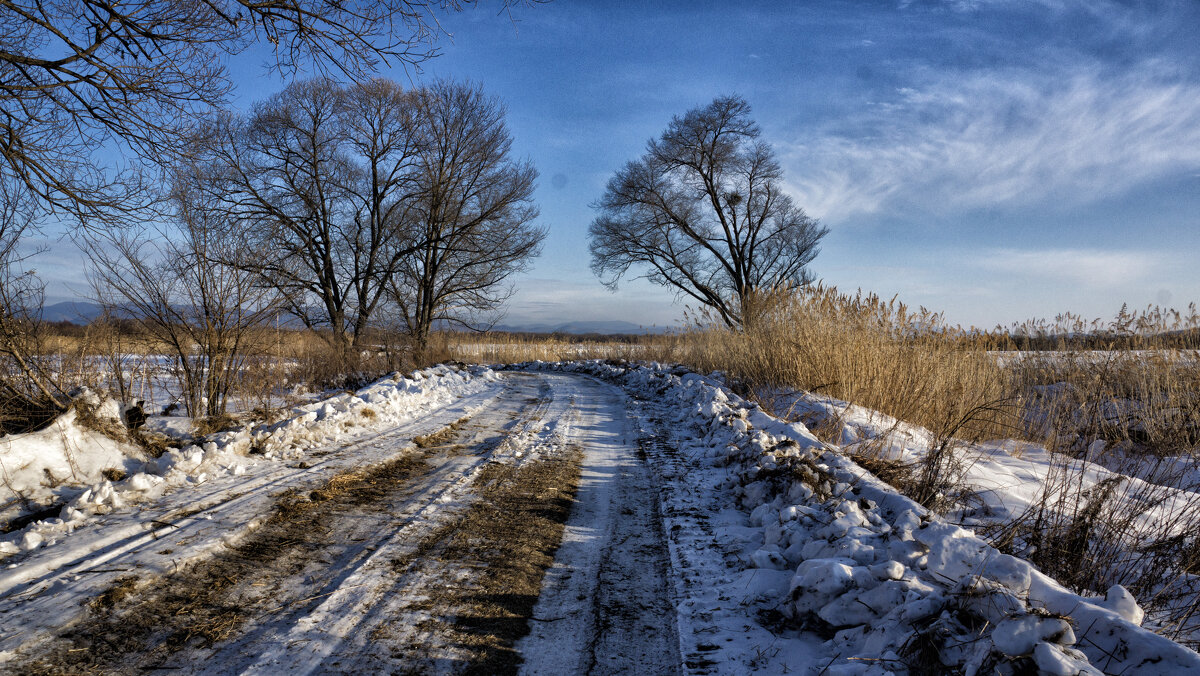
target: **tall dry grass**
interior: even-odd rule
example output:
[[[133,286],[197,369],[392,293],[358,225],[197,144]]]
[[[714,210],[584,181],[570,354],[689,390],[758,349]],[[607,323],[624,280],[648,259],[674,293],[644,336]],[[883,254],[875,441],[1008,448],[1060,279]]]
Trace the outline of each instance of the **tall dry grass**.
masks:
[[[1196,350],[1200,321],[1193,304],[1185,313],[1153,307],[1132,313],[1123,307],[1111,322],[1084,322],[1070,315],[1048,322],[1027,323],[1009,332],[1039,346],[1054,345],[1055,350],[1002,354],[1018,388],[1029,393],[1024,410],[1027,434],[1052,450],[1051,473],[1030,509],[993,534],[995,541],[1025,555],[1073,589],[1102,591],[1115,583],[1127,587],[1152,614],[1162,633],[1195,646],[1200,644],[1200,353]],[[1138,480],[1111,478],[1093,486],[1079,480],[1079,463],[1093,463]]]
[[[817,392],[888,414],[894,418],[925,427],[937,435],[976,439],[988,436],[1010,436],[1017,421],[1009,401],[1012,396],[1011,375],[985,352],[968,347],[956,339],[959,330],[946,327],[940,315],[921,308],[915,311],[900,302],[865,293],[843,294],[833,287],[815,286],[758,300],[766,307],[748,330],[737,331],[711,326],[695,328],[678,336],[664,356],[703,371],[723,370],[744,391],[771,404],[770,396],[779,390]]]
[[[1200,639],[1200,471],[1200,354],[1195,349],[1200,326],[1194,307],[1183,313],[1155,308],[1133,313],[1124,308],[1112,322],[1084,322],[1073,314],[986,333],[945,326],[939,314],[861,292],[851,295],[820,286],[760,299],[755,321],[743,331],[701,325],[676,337],[655,358],[684,363],[703,372],[722,370],[739,389],[784,415],[778,404],[794,400],[793,391],[819,392],[927,428],[935,439],[919,462],[900,468],[887,466],[896,486],[935,511],[953,507],[951,498],[969,493],[965,478],[974,440],[1018,437],[1044,445],[1051,455],[1049,473],[1029,511],[985,531],[1000,548],[1025,556],[1075,591],[1101,593],[1118,583],[1134,592],[1165,633],[1184,642]],[[1099,484],[1083,480],[1082,461],[1103,465],[1117,473],[1146,480],[1111,479]],[[864,465],[883,466],[871,451],[885,446],[860,445]],[[1164,518],[1152,510],[1168,499],[1172,507]]]
[[[645,358],[648,353],[647,347],[656,338],[648,336],[636,339],[612,340],[585,338],[574,339],[568,336],[515,334],[494,332],[476,333],[440,332],[431,337],[431,344],[458,361],[483,364],[510,364],[534,361],[556,361],[598,359],[624,359],[633,360]]]

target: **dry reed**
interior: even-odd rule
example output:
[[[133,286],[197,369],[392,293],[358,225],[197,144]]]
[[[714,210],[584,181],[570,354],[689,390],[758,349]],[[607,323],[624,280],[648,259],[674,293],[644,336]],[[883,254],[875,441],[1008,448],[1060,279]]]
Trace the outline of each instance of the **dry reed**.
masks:
[[[1011,435],[1016,418],[1010,409],[999,405],[1011,398],[1010,376],[994,359],[955,340],[958,330],[945,327],[941,316],[922,308],[915,312],[894,299],[886,301],[873,294],[842,295],[836,288],[816,286],[758,301],[771,308],[760,313],[758,321],[744,332],[703,325],[680,335],[665,356],[704,372],[720,370],[746,393],[769,405],[777,403],[772,397],[784,392],[783,400],[800,391],[817,392],[872,409],[924,427],[940,437],[978,438]]]
[[[1085,322],[1071,315],[986,333],[944,325],[941,315],[862,293],[849,295],[821,286],[760,299],[755,321],[744,331],[701,325],[674,338],[655,358],[684,363],[700,372],[723,371],[734,386],[781,414],[803,392],[819,392],[928,429],[933,440],[920,460],[903,468],[872,454],[888,444],[858,444],[865,465],[888,468],[893,484],[932,509],[946,510],[972,487],[964,485],[972,444],[983,439],[1018,437],[1046,446],[1054,464],[1036,502],[1026,513],[988,529],[993,541],[1003,548],[1032,558],[1042,569],[1077,591],[1103,593],[1111,584],[1122,584],[1134,591],[1163,632],[1179,640],[1195,641],[1200,631],[1200,484],[1200,356],[1195,349],[1200,325],[1194,306],[1184,313],[1154,308],[1130,313],[1125,307],[1111,323]],[[1115,480],[1095,485],[1081,480],[1081,459],[1146,481]],[[1174,507],[1167,518],[1150,518],[1149,510],[1168,498]],[[838,420],[817,420],[827,436],[837,436]]]

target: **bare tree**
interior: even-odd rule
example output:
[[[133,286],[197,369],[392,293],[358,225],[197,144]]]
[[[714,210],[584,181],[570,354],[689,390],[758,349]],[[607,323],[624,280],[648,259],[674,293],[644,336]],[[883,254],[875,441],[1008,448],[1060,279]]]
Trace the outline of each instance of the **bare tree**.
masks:
[[[760,129],[750,118],[750,106],[739,96],[725,96],[674,119],[659,139],[649,141],[645,155],[616,172],[595,207],[601,213],[589,227],[593,271],[611,288],[635,266],[645,271],[638,276],[671,289],[712,309],[730,327],[743,326],[752,319],[752,300],[774,290],[813,281],[807,266],[818,253],[817,244],[828,230],[809,217],[782,190],[782,171],[769,145],[759,140]]]
[[[342,98],[341,121],[352,156],[358,159],[358,167],[347,187],[355,202],[352,232],[354,243],[353,268],[350,275],[358,303],[352,330],[356,338],[367,330],[369,319],[386,296],[391,280],[403,266],[403,261],[412,251],[412,242],[404,236],[403,228],[421,186],[417,173],[423,140],[415,118],[417,98],[387,79],[376,79],[345,91]]]
[[[174,227],[137,231],[115,230],[91,238],[88,252],[93,264],[93,283],[99,299],[114,315],[130,318],[143,332],[168,347],[182,391],[182,401],[189,416],[220,416],[226,413],[228,400],[248,357],[253,356],[253,341],[275,311],[273,292],[258,285],[253,275],[228,262],[250,255],[217,224],[223,213],[206,208],[192,181],[179,180],[173,193]]]
[[[58,385],[54,373],[44,362],[45,350],[42,341],[40,313],[43,303],[43,286],[32,269],[23,266],[37,251],[22,248],[23,240],[29,232],[37,229],[35,200],[22,182],[0,177],[0,417],[6,428],[10,427],[8,417],[16,418],[14,429],[22,427],[24,421],[36,424],[29,416],[38,412],[55,413],[65,410],[65,394]]]
[[[416,116],[422,139],[416,176],[420,191],[405,227],[410,253],[392,281],[393,300],[418,350],[425,350],[432,325],[443,320],[474,328],[512,294],[504,282],[537,255],[546,230],[531,225],[539,212],[532,198],[537,172],[528,161],[518,162],[509,158],[512,140],[504,121],[505,111],[498,99],[485,95],[481,87],[442,81],[416,92]]]
[[[290,311],[312,329],[326,329],[342,355],[347,357],[368,324],[405,252],[401,245],[403,213],[411,201],[416,136],[412,126],[408,95],[390,81],[375,80],[345,88],[325,79],[298,82],[256,107],[249,120],[223,116],[199,145],[202,158],[199,188],[204,191],[210,204],[225,211],[227,225],[242,236],[244,247],[260,255],[237,263],[257,274],[264,285],[280,290]]]
[[[123,147],[154,163],[177,148],[179,138],[197,118],[223,103],[230,87],[225,60],[264,40],[274,48],[268,66],[288,73],[308,65],[323,73],[332,70],[358,79],[382,63],[414,65],[433,55],[440,32],[438,14],[460,10],[469,0],[71,0],[3,0],[0,9],[0,173],[19,179],[44,203],[86,219],[111,218],[147,204],[138,165],[118,174],[115,163],[100,164],[96,154]]]

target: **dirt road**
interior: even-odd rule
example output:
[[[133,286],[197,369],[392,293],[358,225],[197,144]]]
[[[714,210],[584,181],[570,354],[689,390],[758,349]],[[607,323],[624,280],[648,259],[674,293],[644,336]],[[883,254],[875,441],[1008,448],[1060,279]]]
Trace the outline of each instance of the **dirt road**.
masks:
[[[324,472],[301,466],[260,486],[213,488],[193,511],[177,503],[170,537],[115,547],[86,602],[86,611],[66,627],[51,628],[47,640],[23,641],[15,658],[1,667],[19,672],[92,671],[132,674],[164,669],[177,673],[501,673],[523,668],[530,673],[676,673],[681,668],[670,573],[654,475],[642,457],[621,390],[580,375],[511,373],[489,391],[428,416],[439,423],[382,430],[359,443],[328,451]],[[81,571],[61,566],[30,582],[40,608],[69,597]],[[138,557],[151,547],[171,551],[172,537],[198,554],[169,573],[148,573]],[[237,539],[187,525],[206,521],[246,514],[248,499],[262,524]],[[379,461],[366,466],[349,460],[367,444]]]

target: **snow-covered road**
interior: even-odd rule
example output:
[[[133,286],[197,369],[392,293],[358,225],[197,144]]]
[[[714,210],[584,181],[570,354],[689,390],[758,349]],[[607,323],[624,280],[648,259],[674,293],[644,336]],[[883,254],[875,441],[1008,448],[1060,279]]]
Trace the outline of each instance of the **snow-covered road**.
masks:
[[[0,643],[17,671],[96,670],[134,673],[155,668],[187,673],[455,672],[494,665],[498,650],[522,656],[533,673],[672,673],[680,670],[669,557],[658,510],[658,490],[619,388],[582,375],[509,373],[485,388],[405,423],[370,431],[345,444],[308,450],[303,461],[265,464],[191,488],[168,493],[155,503],[113,512],[6,571],[6,594],[0,601]],[[563,471],[582,478],[565,530],[542,600],[508,620],[525,626],[531,613],[534,635],[521,644],[478,649],[456,633],[464,603],[446,587],[479,587],[478,552],[457,546],[481,500],[503,499],[521,486],[496,491],[495,467],[514,472],[578,455]],[[554,553],[561,530],[539,548]]]
[[[626,397],[616,388],[585,377],[574,381],[576,418],[571,437],[585,449],[579,490],[554,565],[547,575],[530,627],[530,634],[518,646],[525,660],[522,672],[549,676],[567,674],[678,673],[681,665],[671,580],[670,561],[659,512],[658,478],[647,463],[628,415]]]
[[[75,511],[7,536],[21,547],[0,572],[0,673],[143,673],[149,670],[213,674],[411,673],[662,674],[830,673],[844,676],[904,673],[915,659],[932,659],[967,674],[999,666],[1067,674],[1200,673],[1200,655],[1140,628],[1136,603],[1118,586],[1102,598],[1073,595],[1023,561],[996,552],[966,530],[947,524],[878,481],[802,426],[774,419],[706,377],[667,367],[582,362],[531,365],[500,374],[485,368],[438,367],[294,409],[284,420],[145,462],[145,473],[88,490],[103,497],[103,509]],[[80,494],[69,505],[101,504]]]
[[[33,551],[24,560],[0,572],[0,656],[75,621],[87,600],[112,587],[117,579],[132,576],[150,580],[178,571],[235,543],[269,516],[276,498],[286,490],[316,485],[332,476],[385,461],[403,451],[413,437],[434,432],[463,417],[488,408],[504,391],[499,383],[430,412],[427,416],[372,430],[350,441],[307,453],[303,459],[287,462],[262,462],[240,473],[232,473],[165,494],[160,500],[119,508],[65,537],[63,543]]]

